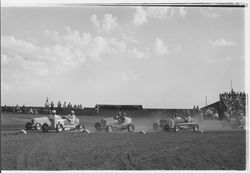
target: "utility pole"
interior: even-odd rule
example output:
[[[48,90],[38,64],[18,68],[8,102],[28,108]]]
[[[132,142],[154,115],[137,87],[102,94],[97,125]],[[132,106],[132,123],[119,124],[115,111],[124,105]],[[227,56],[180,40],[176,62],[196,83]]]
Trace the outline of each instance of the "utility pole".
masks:
[[[207,96],[205,96],[205,104],[207,107]]]
[[[231,82],[231,92],[233,88],[232,87],[232,79]]]

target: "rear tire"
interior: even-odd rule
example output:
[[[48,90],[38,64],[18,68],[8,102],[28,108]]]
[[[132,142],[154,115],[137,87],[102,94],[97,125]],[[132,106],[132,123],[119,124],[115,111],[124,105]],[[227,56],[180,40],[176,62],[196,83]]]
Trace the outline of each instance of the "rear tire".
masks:
[[[153,129],[156,130],[158,129],[158,123],[154,123],[153,125]]]
[[[49,125],[45,123],[45,124],[42,125],[42,128],[43,132],[48,132],[49,128]]]
[[[167,124],[166,123],[163,127],[164,132],[165,131],[169,131],[170,129],[169,125]]]
[[[133,124],[129,124],[128,127],[128,131],[130,132],[134,132],[135,127],[134,126]]]
[[[57,124],[56,128],[57,132],[59,132],[63,131],[63,126],[61,124]]]
[[[112,126],[108,125],[110,126],[107,126],[107,132],[110,133],[111,133],[113,129],[112,130]]]
[[[96,125],[95,126],[96,130],[99,130],[101,128],[101,124],[98,122],[94,124]]]
[[[27,122],[25,126],[26,128],[26,130],[31,130],[32,128],[32,123],[31,122]]]
[[[196,123],[194,126],[193,124],[193,131],[195,132],[199,131],[199,127]]]

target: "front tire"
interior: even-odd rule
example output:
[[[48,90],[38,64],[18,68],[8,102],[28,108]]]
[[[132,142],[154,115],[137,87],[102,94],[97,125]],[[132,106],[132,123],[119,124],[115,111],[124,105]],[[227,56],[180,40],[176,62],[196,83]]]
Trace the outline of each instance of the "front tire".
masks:
[[[112,130],[112,126],[108,125],[110,126],[107,126],[107,132],[110,133],[111,133],[113,129]]]
[[[26,128],[26,130],[31,130],[32,128],[32,123],[31,122],[27,122],[25,126]]]
[[[165,124],[163,127],[164,132],[165,131],[169,131],[170,128],[168,124]]]
[[[82,125],[78,125],[77,124],[76,129],[80,131],[84,129],[84,126]]]
[[[128,127],[128,131],[130,132],[134,132],[135,127],[134,126],[133,124],[129,124]]]
[[[42,128],[43,132],[48,132],[49,128],[49,125],[45,123],[45,124],[42,125]]]
[[[193,127],[193,131],[195,132],[199,131],[199,127],[196,123]]]
[[[95,126],[96,130],[99,130],[101,128],[101,124],[98,122],[94,124],[96,125]]]

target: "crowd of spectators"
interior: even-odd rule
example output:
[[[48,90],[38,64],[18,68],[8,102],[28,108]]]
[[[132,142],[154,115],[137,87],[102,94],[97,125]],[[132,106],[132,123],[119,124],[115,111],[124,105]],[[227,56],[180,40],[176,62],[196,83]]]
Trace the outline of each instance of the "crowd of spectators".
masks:
[[[231,124],[233,128],[237,128],[238,127],[246,129],[245,128],[246,109],[246,96],[245,92],[236,92],[233,90],[230,91],[232,92],[220,94],[220,98],[224,103],[226,107],[226,112],[225,110],[224,115],[226,118]]]
[[[78,104],[72,105],[72,103],[70,102],[67,103],[65,100],[63,104],[62,104],[60,100],[57,102],[57,107],[55,106],[53,101],[52,100],[49,104],[49,101],[47,97],[45,104],[45,108],[50,108],[52,110],[56,108],[60,109],[63,108],[78,109],[83,109],[82,105],[80,104],[76,105]]]
[[[34,114],[38,114],[38,108],[32,107],[26,107],[25,105],[21,106],[19,106],[18,104],[15,106],[8,106],[4,105],[2,108],[2,112],[6,112],[17,113],[21,113]]]
[[[245,92],[236,92],[233,90],[230,92],[226,92],[222,94],[220,94],[220,98],[224,103],[227,109],[226,110],[224,113],[225,113],[226,118],[229,118],[243,116],[245,117],[246,113],[246,96]]]

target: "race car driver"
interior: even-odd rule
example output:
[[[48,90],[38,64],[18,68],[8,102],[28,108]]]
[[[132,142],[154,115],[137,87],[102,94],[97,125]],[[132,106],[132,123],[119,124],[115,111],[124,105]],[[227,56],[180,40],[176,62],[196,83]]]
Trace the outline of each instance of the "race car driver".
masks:
[[[56,128],[57,120],[61,119],[62,118],[58,115],[56,115],[56,110],[52,110],[52,115],[51,113],[50,118],[54,127]]]
[[[71,115],[70,113],[68,117],[70,121],[70,123],[74,124],[76,119],[75,113],[73,109],[71,112]]]
[[[185,118],[185,122],[190,123],[191,123],[192,119],[190,115],[191,114],[187,114],[187,117]]]

